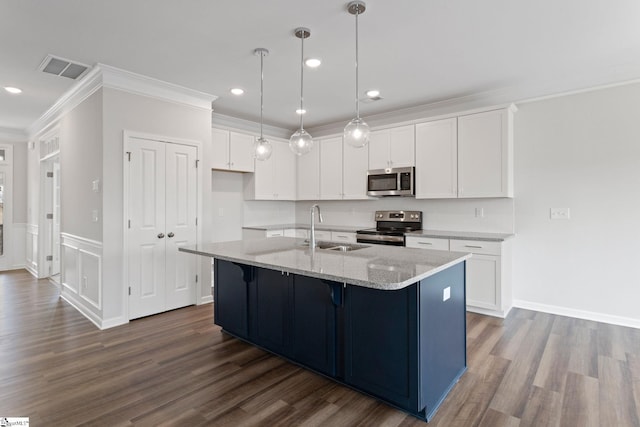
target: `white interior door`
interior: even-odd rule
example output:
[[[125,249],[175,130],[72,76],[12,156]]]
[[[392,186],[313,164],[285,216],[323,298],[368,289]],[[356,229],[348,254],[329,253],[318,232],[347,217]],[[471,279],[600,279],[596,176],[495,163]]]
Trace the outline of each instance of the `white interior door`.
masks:
[[[165,310],[165,158],[165,144],[157,141],[131,139],[129,148],[131,152],[129,164],[129,211],[130,217],[128,246],[129,256],[129,318],[133,319],[161,312]]]
[[[196,244],[197,238],[197,171],[196,167],[197,147],[135,138],[130,138],[129,143],[130,158],[129,165],[129,206],[128,263],[130,295],[129,306],[129,318],[133,319],[189,305],[195,304],[196,258],[177,251],[180,246]]]
[[[60,166],[59,159],[57,156],[53,161],[53,209],[52,236],[51,240],[52,244],[52,248],[51,252],[52,254],[51,275],[54,276],[60,274],[60,226],[61,222],[60,214],[61,216],[60,193]]]
[[[166,275],[167,279],[166,288],[166,303],[165,308],[168,310],[189,305],[195,303],[195,284],[196,258],[192,255],[177,251],[179,247],[196,243],[197,233],[196,219],[197,215],[197,170],[196,165],[197,147],[174,144],[166,144],[166,150],[166,236]]]

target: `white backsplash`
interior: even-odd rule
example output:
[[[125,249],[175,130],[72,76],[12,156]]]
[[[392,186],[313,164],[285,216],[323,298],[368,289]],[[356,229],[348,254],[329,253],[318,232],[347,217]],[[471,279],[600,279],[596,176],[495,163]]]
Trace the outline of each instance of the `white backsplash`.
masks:
[[[443,200],[416,200],[415,198],[395,197],[357,201],[317,201],[321,208],[325,223],[332,225],[359,226],[371,227],[375,225],[374,216],[374,210],[417,210],[423,212],[423,228],[443,230],[507,233],[514,233],[513,199],[465,199]],[[308,222],[310,206],[316,202],[296,202],[296,221],[303,223]],[[482,209],[483,217],[476,217],[476,209]]]

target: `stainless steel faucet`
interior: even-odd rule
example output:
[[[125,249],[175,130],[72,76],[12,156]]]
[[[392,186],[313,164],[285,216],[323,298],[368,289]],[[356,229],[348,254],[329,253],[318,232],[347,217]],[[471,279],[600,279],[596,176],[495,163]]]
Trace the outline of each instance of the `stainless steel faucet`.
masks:
[[[314,249],[316,247],[315,230],[315,209],[317,208],[319,220],[320,224],[324,221],[318,204],[314,204],[310,210],[310,248]]]

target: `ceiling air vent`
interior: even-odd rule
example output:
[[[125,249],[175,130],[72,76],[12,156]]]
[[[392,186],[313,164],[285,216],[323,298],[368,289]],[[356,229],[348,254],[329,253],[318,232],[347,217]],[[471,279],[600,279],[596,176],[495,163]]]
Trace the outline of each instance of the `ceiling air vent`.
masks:
[[[89,66],[51,55],[47,55],[47,56],[40,65],[38,69],[44,72],[65,77],[75,80],[84,74],[89,68]]]

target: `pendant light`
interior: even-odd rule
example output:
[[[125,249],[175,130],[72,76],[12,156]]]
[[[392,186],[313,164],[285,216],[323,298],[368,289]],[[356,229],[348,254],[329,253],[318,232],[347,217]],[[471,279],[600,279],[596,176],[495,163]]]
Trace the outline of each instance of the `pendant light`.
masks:
[[[368,125],[360,118],[359,111],[359,93],[358,70],[358,18],[366,9],[366,4],[362,1],[356,0],[349,3],[348,2],[347,9],[350,14],[355,15],[355,28],[356,32],[355,45],[356,49],[355,50],[356,55],[355,68],[356,72],[355,89],[356,117],[347,124],[344,130],[344,141],[348,144],[354,147],[364,147],[369,141],[370,130]]]
[[[300,27],[293,30],[296,37],[301,39],[301,58],[300,65],[301,63],[300,94],[300,128],[290,137],[289,146],[292,151],[297,155],[300,156],[309,152],[313,149],[314,142],[311,135],[304,130],[303,125],[303,117],[304,107],[303,103],[304,61],[304,39],[310,37],[310,30],[304,27]]]
[[[268,56],[269,52],[266,48],[256,48],[253,55],[260,56],[260,67],[261,71],[260,78],[260,137],[255,139],[254,148],[254,156],[256,160],[264,161],[270,158],[272,153],[272,145],[263,135],[263,91],[264,71],[263,73],[264,66],[263,61],[265,56]]]

